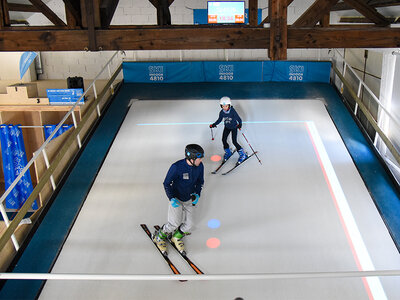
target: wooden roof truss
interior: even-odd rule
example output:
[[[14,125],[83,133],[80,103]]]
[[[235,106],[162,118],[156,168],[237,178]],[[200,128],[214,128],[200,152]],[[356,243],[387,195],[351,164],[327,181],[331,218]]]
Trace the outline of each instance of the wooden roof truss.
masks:
[[[288,48],[393,48],[400,47],[400,28],[392,28],[391,24],[398,22],[397,18],[386,17],[378,12],[378,7],[390,7],[400,5],[400,0],[317,0],[292,24],[287,24],[287,9],[294,0],[269,0],[268,16],[258,25],[258,0],[248,0],[249,24],[243,25],[171,25],[170,6],[175,0],[148,0],[154,7],[154,12],[157,16],[157,25],[134,25],[130,24],[114,26],[110,25],[118,4],[119,0],[63,0],[65,7],[65,22],[41,0],[29,0],[31,4],[16,4],[9,0],[0,0],[0,51],[49,51],[152,50],[189,49],[267,49],[271,60],[286,60]],[[55,25],[52,26],[15,26],[10,18],[10,11],[41,13]],[[330,11],[354,10],[363,16],[347,22],[361,21],[355,24],[337,25],[330,24]]]

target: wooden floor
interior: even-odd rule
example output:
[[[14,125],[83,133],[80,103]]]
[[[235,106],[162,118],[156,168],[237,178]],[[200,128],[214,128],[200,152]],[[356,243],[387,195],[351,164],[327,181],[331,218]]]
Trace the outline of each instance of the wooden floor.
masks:
[[[216,100],[168,101],[140,101],[134,102],[114,142],[53,269],[52,273],[95,274],[170,274],[169,268],[139,225],[146,222],[149,226],[165,223],[168,202],[161,184],[170,165],[183,157],[184,146],[189,143],[200,143],[205,149],[205,186],[197,208],[197,222],[192,234],[185,241],[191,259],[207,274],[229,274],[331,272],[400,269],[400,256],[322,101],[306,100],[235,100],[234,105],[244,121],[243,131],[254,149],[258,151],[262,166],[254,157],[227,176],[210,174],[219,164],[210,158],[222,154],[221,124],[215,132],[216,138],[213,142],[208,125],[217,119],[219,108]],[[400,279],[395,277],[365,279],[357,278],[313,279],[290,280],[192,281],[183,283],[175,281],[47,281],[39,299],[238,299],[396,299],[400,299]],[[171,248],[171,259],[183,275],[194,273]],[[220,245],[215,248],[208,247],[210,238],[219,239]],[[251,149],[241,136],[239,141],[249,153]],[[211,220],[219,220],[219,227],[210,226]],[[234,164],[235,157],[224,167],[225,171]]]

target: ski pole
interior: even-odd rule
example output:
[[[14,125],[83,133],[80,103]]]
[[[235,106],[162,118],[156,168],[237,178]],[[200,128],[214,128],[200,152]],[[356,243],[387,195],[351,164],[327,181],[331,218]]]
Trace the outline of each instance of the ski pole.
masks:
[[[212,140],[213,142],[214,138],[213,131],[211,127],[210,126]]]
[[[241,132],[241,128],[239,128],[240,131],[248,144],[253,152],[257,158],[260,164],[262,165],[262,163],[258,156],[257,155],[257,154],[254,150],[251,145],[248,141],[246,137],[242,131]]]

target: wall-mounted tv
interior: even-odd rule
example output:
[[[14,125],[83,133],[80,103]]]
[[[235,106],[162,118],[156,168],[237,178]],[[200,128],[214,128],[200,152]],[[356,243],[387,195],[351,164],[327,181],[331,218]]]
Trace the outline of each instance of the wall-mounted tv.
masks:
[[[243,24],[245,21],[245,1],[208,1],[208,24]]]

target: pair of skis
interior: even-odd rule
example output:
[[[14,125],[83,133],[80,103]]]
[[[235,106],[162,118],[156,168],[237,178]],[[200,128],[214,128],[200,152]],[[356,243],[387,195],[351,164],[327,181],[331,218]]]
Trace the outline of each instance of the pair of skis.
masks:
[[[153,239],[152,235],[146,224],[142,224],[140,225],[152,242],[166,262],[174,274],[178,275],[181,274],[174,264],[172,263],[167,254],[162,253],[162,252],[157,246]],[[176,248],[175,244],[168,239],[167,240],[169,243],[180,255],[196,273],[197,274],[205,274],[187,257],[186,253],[182,253]],[[157,224],[153,227],[158,231],[160,228]]]
[[[247,160],[253,156],[256,155],[257,151],[255,151],[244,160],[240,163],[236,163],[234,167],[233,167],[229,170],[226,172],[222,173],[222,175],[225,175],[231,172],[239,166],[241,165]],[[220,164],[216,170],[211,172],[212,174],[216,174],[222,167],[233,155],[236,151],[236,149],[232,154],[227,160],[223,160],[221,164]]]

